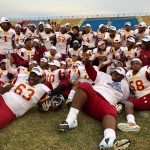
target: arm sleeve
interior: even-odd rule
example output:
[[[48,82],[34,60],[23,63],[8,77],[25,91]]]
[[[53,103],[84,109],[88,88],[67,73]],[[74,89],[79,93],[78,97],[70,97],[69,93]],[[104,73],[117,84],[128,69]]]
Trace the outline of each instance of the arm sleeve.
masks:
[[[52,91],[50,95],[51,96],[58,94],[62,94],[62,93],[66,88],[65,84],[63,84],[59,86]]]
[[[93,64],[89,61],[86,61],[85,64],[85,68],[89,77],[92,81],[95,81],[97,76],[97,72],[92,65]]]

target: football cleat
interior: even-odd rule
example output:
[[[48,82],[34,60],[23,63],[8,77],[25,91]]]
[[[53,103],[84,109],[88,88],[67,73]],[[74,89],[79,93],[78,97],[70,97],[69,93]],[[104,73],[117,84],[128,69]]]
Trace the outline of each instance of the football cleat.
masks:
[[[77,124],[77,120],[74,120],[70,123],[66,122],[68,121],[63,121],[60,125],[59,123],[58,130],[58,131],[65,132],[73,128],[77,127],[78,123]]]
[[[128,148],[131,144],[130,140],[126,139],[121,139],[123,140],[116,140],[116,141],[113,146],[114,150],[124,150]]]
[[[99,145],[100,150],[104,150],[110,148],[112,148],[112,146],[114,150],[124,150],[128,148],[129,147],[131,143],[128,139],[116,140],[113,138],[103,138],[103,139]]]
[[[114,138],[110,138],[106,137],[108,138],[104,137],[106,138],[102,138],[104,139],[100,142],[99,146],[100,150],[104,150],[104,149],[113,147],[113,146],[115,139]]]
[[[140,126],[136,125],[137,124],[131,125],[127,123],[119,123],[117,126],[119,130],[126,132],[139,132],[140,130]]]
[[[65,121],[63,121],[60,125],[59,123],[58,131],[65,132],[69,130],[69,126],[67,122]]]

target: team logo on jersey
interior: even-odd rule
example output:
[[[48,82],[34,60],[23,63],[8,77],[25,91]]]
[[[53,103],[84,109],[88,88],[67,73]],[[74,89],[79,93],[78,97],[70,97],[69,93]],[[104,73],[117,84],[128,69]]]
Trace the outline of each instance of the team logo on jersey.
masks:
[[[121,93],[123,93],[123,91],[121,89],[121,84],[117,82],[112,81],[114,82],[110,83],[106,83],[109,85],[114,89]]]

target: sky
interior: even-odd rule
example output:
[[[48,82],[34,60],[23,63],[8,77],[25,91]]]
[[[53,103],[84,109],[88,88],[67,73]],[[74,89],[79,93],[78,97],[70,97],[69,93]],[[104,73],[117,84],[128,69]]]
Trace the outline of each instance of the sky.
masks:
[[[10,18],[16,18],[37,17],[45,17],[66,16],[83,15],[110,14],[126,14],[145,13],[146,15],[146,11],[150,16],[150,0],[0,0],[0,17],[4,16]]]

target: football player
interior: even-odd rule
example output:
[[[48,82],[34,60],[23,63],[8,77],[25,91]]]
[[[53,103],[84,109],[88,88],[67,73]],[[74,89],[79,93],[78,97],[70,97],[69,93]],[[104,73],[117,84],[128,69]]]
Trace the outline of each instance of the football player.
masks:
[[[0,23],[0,62],[4,57],[5,59],[5,54],[9,53],[13,53],[13,49],[16,47],[15,42],[15,32],[11,27],[11,25],[8,19],[9,18],[3,17],[2,16]]]
[[[129,98],[125,105],[126,107],[126,113],[127,123],[119,123],[118,126],[119,129],[126,132],[137,132],[140,130],[140,126],[137,125],[135,121],[134,110],[141,111],[146,111],[150,110],[150,67],[146,66],[142,67],[142,63],[140,59],[136,58],[134,58],[131,62],[131,70],[128,71],[126,75],[126,77],[129,83],[131,89],[135,97],[133,98]]]
[[[71,107],[68,115],[65,121],[60,124],[58,128],[59,131],[66,131],[70,129],[75,128],[78,126],[77,120],[77,116],[80,110],[82,109],[85,113],[89,115],[93,118],[98,120],[102,120],[102,124],[104,131],[104,137],[102,141],[101,141],[99,145],[100,149],[110,148],[114,146],[114,147],[127,148],[130,144],[129,140],[125,139],[117,142],[118,144],[113,145],[116,138],[116,121],[117,113],[115,107],[116,103],[123,100],[123,101],[127,99],[129,95],[129,87],[127,82],[125,78],[125,71],[123,68],[119,67],[115,69],[111,76],[107,74],[94,69],[90,61],[89,60],[89,56],[84,57],[85,67],[90,79],[96,84],[92,86],[91,84],[84,82],[80,84],[73,98]]]
[[[40,83],[42,75],[42,71],[41,68],[37,67],[33,67],[31,71],[28,80],[19,80],[21,81],[13,85],[10,84],[4,87],[0,87],[0,93],[4,95],[0,95],[0,128],[2,128],[11,122],[15,120],[19,117],[23,115],[31,108],[35,106],[38,102],[45,94],[50,92],[50,89],[45,85]]]

